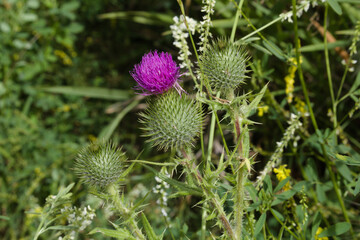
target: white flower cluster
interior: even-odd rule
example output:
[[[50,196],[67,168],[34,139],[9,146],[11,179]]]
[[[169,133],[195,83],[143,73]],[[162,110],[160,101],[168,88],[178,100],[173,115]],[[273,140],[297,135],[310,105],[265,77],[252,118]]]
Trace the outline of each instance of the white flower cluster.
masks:
[[[188,26],[191,33],[192,34],[194,34],[198,24],[197,21],[191,18],[186,16],[186,18],[184,19],[184,15],[181,15],[180,18],[176,16],[173,18],[174,24],[170,26],[171,32],[172,30],[172,35],[175,41],[173,43],[178,49],[179,47],[179,53],[178,60],[180,61],[180,65],[181,69],[186,67],[191,68],[192,64],[190,60],[189,61],[189,56],[191,55],[187,41],[187,39],[189,36],[188,30],[184,20],[186,20]]]
[[[298,18],[302,16],[303,13],[308,11],[310,7],[310,6],[314,7],[318,5],[318,1],[316,0],[301,0],[299,5],[296,7],[297,11],[296,15],[297,15]],[[293,22],[292,16],[293,18],[293,12],[291,11],[278,15],[282,18],[281,21],[287,21],[291,23]],[[323,2],[324,2],[324,0],[320,0]],[[292,7],[291,8],[292,10]]]
[[[202,0],[203,6],[201,10],[201,11],[205,13],[203,17],[203,19],[200,23],[199,31],[201,34],[199,38],[200,38],[199,47],[199,51],[202,52],[206,50],[207,45],[209,41],[208,38],[213,36],[212,35],[210,31],[210,27],[212,26],[211,18],[211,16],[214,12],[214,9],[216,1],[217,0]]]
[[[158,184],[153,188],[153,192],[156,194],[160,194],[161,196],[156,202],[161,208],[161,212],[164,217],[168,218],[168,215],[165,208],[167,207],[167,203],[168,197],[167,199],[168,193],[166,192],[166,188],[167,189],[170,187],[169,184],[158,177],[156,175],[155,180]],[[165,176],[170,177],[170,173],[169,175],[166,169],[164,171],[164,175],[167,175]]]
[[[65,206],[65,207],[61,209],[61,213],[67,217],[68,226],[72,226],[76,227],[79,231],[83,231],[88,226],[92,223],[92,219],[96,216],[95,211],[89,206],[83,208],[71,207]],[[59,237],[58,240],[73,239],[75,239],[76,235],[76,231],[74,230],[67,234],[63,237]]]
[[[292,113],[288,122],[289,126],[286,130],[280,142],[276,142],[277,147],[275,151],[270,158],[269,162],[266,165],[264,169],[259,175],[257,178],[256,186],[259,188],[263,181],[266,175],[267,175],[272,172],[273,168],[274,168],[280,164],[282,158],[282,154],[284,150],[287,146],[290,141],[291,140],[295,140],[297,147],[297,142],[299,139],[295,137],[295,131],[303,125],[300,121],[300,116],[298,116]]]

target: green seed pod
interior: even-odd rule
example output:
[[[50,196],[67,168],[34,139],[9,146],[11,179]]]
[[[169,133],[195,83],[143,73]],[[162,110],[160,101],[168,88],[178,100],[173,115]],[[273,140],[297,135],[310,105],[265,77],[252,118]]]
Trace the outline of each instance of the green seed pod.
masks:
[[[218,39],[217,41],[213,41],[212,45],[208,47],[205,53],[201,56],[200,60],[204,73],[210,84],[212,88],[223,93],[227,94],[230,90],[232,91],[245,81],[247,71],[246,69],[249,58],[244,48],[238,44],[232,43],[224,39]]]
[[[157,98],[154,102],[150,102],[146,112],[139,115],[143,118],[139,121],[144,124],[145,136],[150,138],[147,142],[151,142],[160,149],[164,149],[165,151],[169,148],[174,149],[179,149],[185,147],[189,147],[193,145],[196,135],[197,137],[200,133],[203,114],[200,108],[196,105],[194,100],[189,99],[185,94],[181,96],[174,90],[171,90],[157,97]]]
[[[124,169],[124,164],[127,159],[125,155],[121,150],[117,148],[115,144],[107,142],[102,141],[98,142],[95,142],[87,146],[80,150],[75,161],[75,167],[74,169],[77,175],[87,184],[101,188],[105,188],[110,184],[115,183],[119,178]]]

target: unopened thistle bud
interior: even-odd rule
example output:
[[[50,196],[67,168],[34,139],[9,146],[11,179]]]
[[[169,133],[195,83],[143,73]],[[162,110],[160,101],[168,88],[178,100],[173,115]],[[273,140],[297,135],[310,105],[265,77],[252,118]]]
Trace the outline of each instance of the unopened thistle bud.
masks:
[[[205,76],[208,80],[212,88],[217,91],[221,91],[223,93],[228,93],[228,91],[233,90],[245,81],[247,71],[246,69],[249,58],[244,48],[238,44],[229,42],[228,40],[222,39],[218,39],[217,41],[213,41],[212,45],[208,47],[206,51],[202,56],[200,60]]]
[[[75,161],[75,167],[74,169],[77,175],[87,184],[101,188],[104,188],[111,184],[116,182],[119,178],[124,169],[126,158],[125,154],[112,143],[102,141],[91,144],[85,147],[79,152],[77,157]]]
[[[196,105],[195,101],[190,99],[187,95],[179,96],[173,89],[158,97],[155,101],[150,103],[149,106],[145,112],[141,114],[142,119],[140,121],[145,125],[143,129],[147,132],[143,135],[150,138],[148,141],[153,143],[154,146],[158,146],[159,149],[164,149],[165,151],[169,148],[176,149],[192,146],[196,137],[198,136],[201,130],[201,124],[203,115],[201,109]]]

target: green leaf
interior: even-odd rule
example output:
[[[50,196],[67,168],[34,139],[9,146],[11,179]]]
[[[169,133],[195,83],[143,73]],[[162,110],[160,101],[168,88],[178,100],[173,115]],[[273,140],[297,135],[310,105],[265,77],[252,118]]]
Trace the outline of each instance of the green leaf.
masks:
[[[325,48],[325,44],[323,43],[319,43],[317,44],[307,45],[300,48],[299,51],[302,52],[306,52],[323,51]],[[348,41],[335,41],[337,42],[329,43],[328,44],[328,49],[335,49],[337,47],[343,47],[348,45]]]
[[[250,46],[251,46],[265,53],[265,54],[272,55],[272,53],[270,51],[263,47],[257,44],[253,43],[251,43]]]
[[[188,194],[186,195],[190,195],[203,196],[203,195],[202,191],[198,188],[196,187],[192,187],[185,183],[169,178],[166,176],[156,171],[156,170],[149,166],[142,164],[143,166],[151,171],[158,177],[161,179],[179,190],[184,192]]]
[[[47,228],[46,231],[49,230],[56,230],[65,231],[74,229],[78,229],[77,228],[76,226],[68,226],[59,225],[55,226],[52,226]]]
[[[326,196],[325,192],[320,184],[316,184],[316,192],[319,202],[322,203],[326,202],[327,199]]]
[[[155,233],[153,229],[147,219],[144,213],[141,213],[142,223],[146,234],[149,240],[158,240],[160,239]]]
[[[336,161],[335,163],[337,171],[339,171],[339,172],[347,181],[352,182],[352,177],[350,169],[348,168],[344,161]]]
[[[275,193],[281,190],[291,178],[289,177],[287,177],[287,178],[283,180],[278,184],[274,190]]]
[[[6,216],[0,215],[0,220],[2,220],[9,221],[10,219],[10,217]]]
[[[81,33],[79,32],[83,31],[84,27],[80,24],[75,22],[72,22],[67,28],[68,31],[75,34],[77,33]]]
[[[266,221],[266,212],[262,214],[256,223],[254,233],[255,236],[260,232],[264,225]]]
[[[80,4],[80,2],[76,1],[69,1],[71,2],[67,2],[62,5],[60,9],[65,12],[69,12],[74,11],[79,8]]]
[[[271,193],[273,192],[270,176],[268,175],[266,175],[264,179],[263,185],[264,187],[265,192],[267,193]]]
[[[332,9],[339,15],[343,14],[342,13],[342,11],[341,7],[337,1],[338,0],[327,0],[327,1]]]
[[[317,213],[315,214],[312,226],[311,233],[311,239],[314,239],[316,234],[317,230],[319,227],[321,223],[322,217],[320,213],[319,212],[315,212]]]
[[[76,183],[73,183],[69,184],[66,188],[62,188],[57,195],[56,198],[57,199],[61,198],[67,194],[68,194],[68,192],[72,189],[75,184]]]
[[[124,19],[133,21],[141,24],[152,25],[166,25],[173,24],[173,16],[168,14],[154,12],[138,11],[126,11],[122,12],[115,12],[98,15],[100,19]]]
[[[360,176],[359,176],[355,185],[354,195],[356,196],[360,191]]]
[[[272,212],[279,220],[284,221],[284,218],[282,214],[276,210],[272,208],[271,209]]]
[[[357,76],[352,86],[349,91],[351,93],[355,92],[359,86],[360,84],[360,71],[357,75]]]
[[[63,94],[80,96],[85,97],[96,98],[112,100],[127,100],[129,99],[131,95],[129,91],[121,90],[116,90],[103,88],[91,87],[84,87],[62,86],[57,86],[55,87],[42,87],[41,90],[52,93]]]
[[[255,202],[258,200],[257,193],[257,192],[254,186],[253,185],[249,185],[245,187],[250,196],[252,201]]]
[[[281,60],[284,60],[285,58],[283,53],[281,49],[272,42],[271,41],[267,41],[263,40],[263,45],[272,53]]]
[[[117,239],[121,239],[128,240],[128,239],[132,240],[136,240],[137,239],[133,237],[130,232],[129,232],[125,229],[117,229],[117,230],[102,228],[98,228],[98,227],[94,229],[88,234],[90,234],[101,233],[108,237],[112,237]]]
[[[296,194],[296,191],[292,190],[286,190],[288,191],[283,192],[280,194],[275,195],[276,199],[272,202],[271,206],[274,206],[288,199],[289,199]]]
[[[267,88],[267,83],[257,95],[253,101],[247,106],[247,109],[245,113],[245,116],[248,117],[253,110],[256,110],[265,92]]]
[[[326,237],[337,236],[342,234],[345,233],[350,230],[351,225],[349,223],[345,222],[341,222],[331,226],[323,231],[318,235],[318,238]]]

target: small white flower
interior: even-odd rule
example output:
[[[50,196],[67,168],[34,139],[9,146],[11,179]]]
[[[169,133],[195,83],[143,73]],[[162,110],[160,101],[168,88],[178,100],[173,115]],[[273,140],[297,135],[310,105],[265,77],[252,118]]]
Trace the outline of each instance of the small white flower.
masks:
[[[166,213],[165,209],[162,208],[161,211],[162,215],[166,217],[168,216],[167,211]]]

